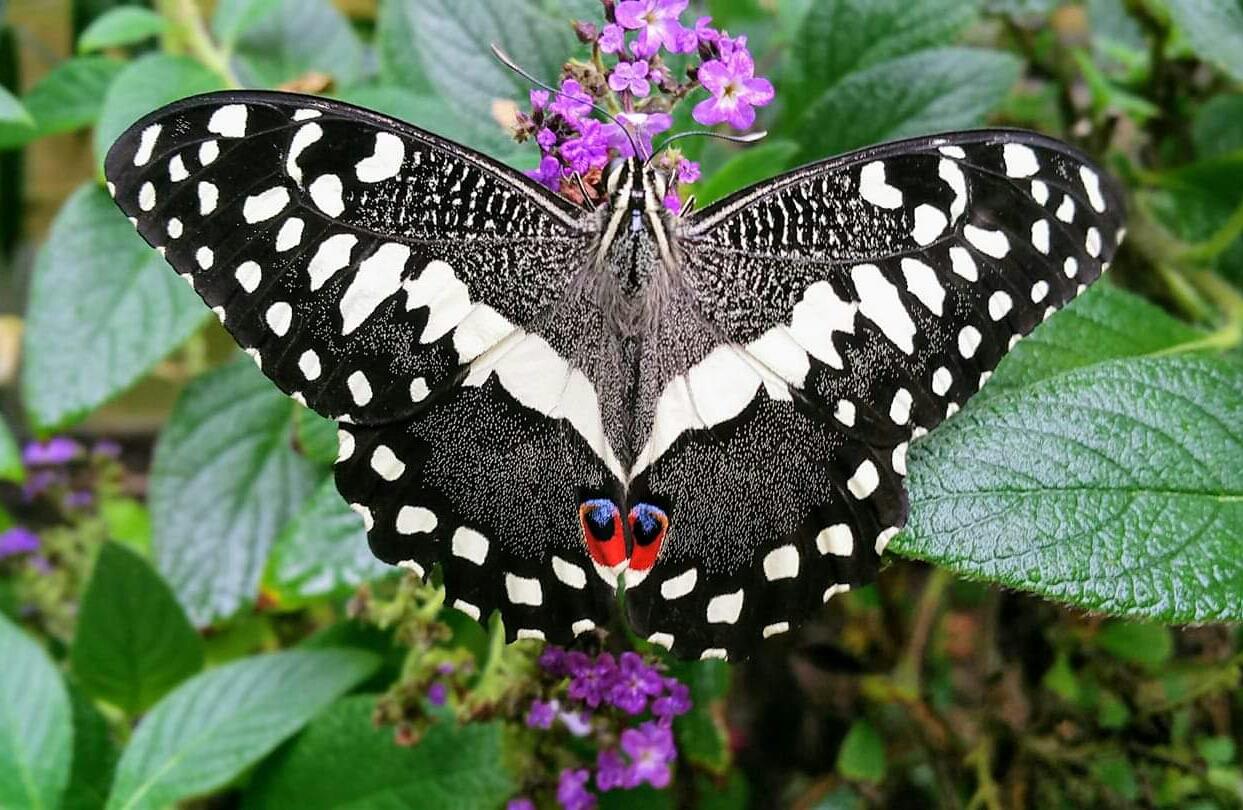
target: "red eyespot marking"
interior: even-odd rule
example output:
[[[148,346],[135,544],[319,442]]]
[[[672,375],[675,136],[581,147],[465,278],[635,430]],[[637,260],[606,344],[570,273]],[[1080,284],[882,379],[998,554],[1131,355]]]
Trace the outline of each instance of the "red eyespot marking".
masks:
[[[665,512],[656,506],[644,503],[640,503],[631,509],[629,515],[629,523],[635,543],[631,555],[629,569],[643,571],[650,569],[656,561],[668,530],[669,520]]]
[[[612,501],[605,499],[592,499],[581,504],[579,512],[584,538],[590,555],[595,562],[607,568],[613,568],[626,560],[625,542],[620,512]]]

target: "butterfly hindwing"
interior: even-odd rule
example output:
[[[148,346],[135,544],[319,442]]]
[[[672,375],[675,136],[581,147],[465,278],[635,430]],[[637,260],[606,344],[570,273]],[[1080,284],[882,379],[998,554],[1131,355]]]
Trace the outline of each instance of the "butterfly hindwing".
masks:
[[[704,210],[686,223],[678,239],[684,281],[717,345],[659,394],[655,433],[666,437],[641,463],[635,496],[665,504],[670,525],[657,566],[626,593],[634,629],[685,656],[722,656],[752,649],[761,638],[789,630],[832,595],[872,579],[884,547],[906,521],[905,460],[908,444],[952,414],[972,396],[1015,342],[1100,276],[1122,236],[1123,206],[1118,189],[1083,157],[1054,140],[1018,131],[981,131],[889,144],[816,164],[753,187]]]

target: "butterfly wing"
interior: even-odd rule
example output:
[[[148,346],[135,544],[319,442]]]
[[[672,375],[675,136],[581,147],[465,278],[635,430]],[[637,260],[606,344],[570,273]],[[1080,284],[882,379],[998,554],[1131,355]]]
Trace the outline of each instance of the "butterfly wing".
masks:
[[[872,148],[806,167],[730,197],[690,218],[677,239],[688,293],[701,320],[705,348],[694,366],[659,392],[652,435],[633,474],[630,499],[655,502],[668,512],[668,529],[658,563],[626,593],[635,630],[685,656],[721,657],[745,652],[763,638],[789,630],[830,597],[872,578],[884,547],[906,521],[905,456],[909,443],[954,413],[981,385],[1014,343],[1101,275],[1123,234],[1123,201],[1117,188],[1083,156],[1058,141],[1027,132],[995,130],[916,139]]]
[[[338,487],[363,518],[376,556],[426,574],[437,560],[445,563],[449,600],[477,617],[499,606],[510,633],[565,638],[604,618],[611,592],[593,575],[582,545],[577,503],[580,490],[619,492],[622,473],[603,434],[593,379],[577,366],[574,347],[599,331],[599,312],[578,313],[572,329],[562,323],[567,289],[587,266],[596,226],[569,203],[482,155],[382,115],[325,99],[269,92],[226,92],[185,99],[151,114],[131,127],[110,150],[104,167],[111,193],[145,239],[186,279],[268,377],[292,397],[342,424]]]

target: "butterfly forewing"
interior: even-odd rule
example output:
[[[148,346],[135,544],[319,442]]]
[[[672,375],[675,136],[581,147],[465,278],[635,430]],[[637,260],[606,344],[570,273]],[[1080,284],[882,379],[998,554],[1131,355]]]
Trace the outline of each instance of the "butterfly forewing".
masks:
[[[449,603],[480,619],[499,607],[511,636],[541,636],[564,641],[606,620],[611,593],[584,552],[578,506],[582,493],[607,492],[619,503],[622,472],[604,437],[595,383],[573,357],[581,345],[599,344],[599,309],[575,312],[573,329],[550,329],[573,278],[587,267],[595,223],[523,176],[480,155],[389,118],[325,99],[273,93],[213,93],[175,103],[136,123],[112,148],[105,164],[110,190],[146,240],[189,282],[261,369],[290,395],[343,424],[337,479],[341,492],[362,517],[377,556],[427,575],[436,561],[444,564]]]
[[[1123,204],[1118,189],[1083,157],[1059,142],[1026,132],[982,131],[894,143],[817,164],[753,187],[705,210],[684,225],[678,241],[684,279],[709,330],[720,335],[720,345],[661,393],[656,412],[667,402],[662,448],[642,461],[634,485],[639,497],[669,504],[669,528],[659,565],[626,593],[632,621],[639,632],[685,656],[718,657],[752,649],[761,638],[786,632],[832,596],[873,578],[883,548],[907,519],[903,485],[908,444],[954,413],[977,391],[1015,342],[1100,276],[1122,236]]]

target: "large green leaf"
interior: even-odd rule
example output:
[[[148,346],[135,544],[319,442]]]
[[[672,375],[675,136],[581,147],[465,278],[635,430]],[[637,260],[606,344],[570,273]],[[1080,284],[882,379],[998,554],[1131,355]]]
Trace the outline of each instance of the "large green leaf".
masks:
[[[48,238],[37,259],[32,280],[24,335],[23,394],[28,414],[37,427],[48,431],[72,423],[134,383],[198,327],[206,310],[188,288],[142,240],[102,189],[90,183],[75,192],[57,215]]]
[[[168,24],[163,16],[149,9],[138,6],[120,6],[109,10],[94,19],[81,34],[78,41],[78,50],[83,53],[134,44],[161,34],[167,30]]]
[[[211,22],[212,31],[222,48],[230,51],[235,47],[238,40],[243,34],[280,10],[282,0],[222,0],[216,5]]]
[[[904,0],[825,0],[813,4],[795,35],[790,51],[789,75],[778,98],[791,109],[801,110],[803,105],[850,74],[891,59],[931,47],[950,45],[959,31],[972,21],[977,12],[975,0],[926,0],[917,4]]]
[[[293,404],[246,360],[240,360],[192,382],[177,403],[156,448],[151,477],[150,496],[157,566],[192,619],[199,626],[230,615],[255,597],[271,543],[314,488],[314,466],[291,447]]]
[[[923,51],[881,63],[847,76],[815,100],[803,115],[801,129],[805,158],[818,158],[901,137],[966,128],[980,124],[986,115],[1003,100],[1018,77],[1022,63],[1011,55],[995,51],[967,48],[943,48]]]
[[[17,444],[4,419],[0,417],[0,480],[19,482],[24,479],[24,470]]]
[[[368,676],[379,664],[378,657],[362,651],[337,649],[290,651],[244,659],[194,677],[161,701],[141,722],[122,755],[107,807],[111,810],[157,808],[213,790],[233,779],[302,727],[338,697]]]
[[[124,62],[102,56],[85,56],[65,60],[44,76],[28,91],[23,101],[34,122],[34,126],[17,126],[0,124],[0,149],[20,146],[42,136],[72,131],[91,125],[98,119],[107,89],[124,67]]]
[[[133,717],[147,709],[173,687],[203,667],[203,644],[169,589],[144,559],[125,547],[110,542],[102,548],[83,600],[71,655],[73,674],[88,692],[119,707]]]
[[[376,23],[376,46],[379,60],[381,80],[385,83],[418,95],[433,95],[435,91],[427,76],[418,53],[412,46],[413,35],[408,13],[409,3],[405,0],[380,0]]]
[[[973,404],[912,448],[910,471],[911,518],[908,531],[894,545],[895,551],[945,565],[959,573],[1056,598],[1088,609],[1173,622],[1239,621],[1243,614],[1243,469],[1237,461],[1243,457],[1243,367],[1231,360],[1189,356],[1113,359],[1061,373]]]
[[[1017,345],[997,369],[990,381],[972,401],[976,404],[1013,388],[1106,360],[1144,356],[1170,350],[1203,337],[1203,333],[1175,319],[1144,299],[1106,283],[1098,283]]]
[[[73,743],[72,766],[60,810],[98,810],[105,804],[119,754],[106,720],[92,701],[71,684],[69,688],[73,723]]]
[[[1235,152],[1243,151],[1243,94],[1225,94],[1212,97],[1196,114],[1193,120],[1192,133],[1197,156],[1202,159],[1220,157]]]
[[[404,19],[409,28],[405,36],[415,47],[429,84],[459,110],[462,118],[471,121],[488,121],[494,118],[493,103],[501,99],[525,98],[529,86],[494,58],[489,48],[492,43],[500,44],[520,65],[544,81],[555,81],[565,60],[572,55],[574,41],[567,21],[549,17],[528,0],[392,0],[404,4]]]
[[[1238,82],[1243,80],[1243,3],[1238,0],[1167,0],[1166,4],[1175,23],[1183,33],[1191,46],[1201,58],[1220,67]]]
[[[237,36],[234,60],[241,80],[249,85],[274,87],[312,72],[321,72],[331,76],[340,84],[357,83],[367,72],[367,54],[363,44],[344,15],[328,0],[280,0],[273,10],[264,5],[259,16],[246,19],[246,26]],[[226,13],[240,3],[222,3],[219,13]]]
[[[127,128],[146,113],[180,98],[223,88],[223,79],[200,64],[187,58],[158,54],[148,54],[129,63],[110,85],[103,101],[103,107],[94,135],[95,155],[101,174],[103,161],[108,149]]]
[[[0,807],[39,809],[58,807],[68,779],[73,741],[69,698],[59,672],[39,645],[0,612],[0,647],[3,657],[0,667]]]
[[[268,583],[280,596],[282,601],[341,593],[361,583],[379,578],[395,570],[379,561],[372,555],[360,517],[350,509],[337,491],[332,477],[322,483],[310,500],[274,545],[267,576]]]
[[[0,123],[9,124],[17,124],[27,127],[33,127],[34,122],[32,117],[20,101],[5,88],[0,85]]]
[[[361,695],[339,701],[308,727],[307,731],[262,769],[245,800],[247,810],[296,807],[302,810],[369,810],[373,808],[417,807],[424,810],[489,810],[499,807],[514,790],[511,778],[501,765],[501,728],[498,724],[434,725],[417,745],[407,749],[394,744],[391,729],[374,727],[371,717],[377,697]]]

